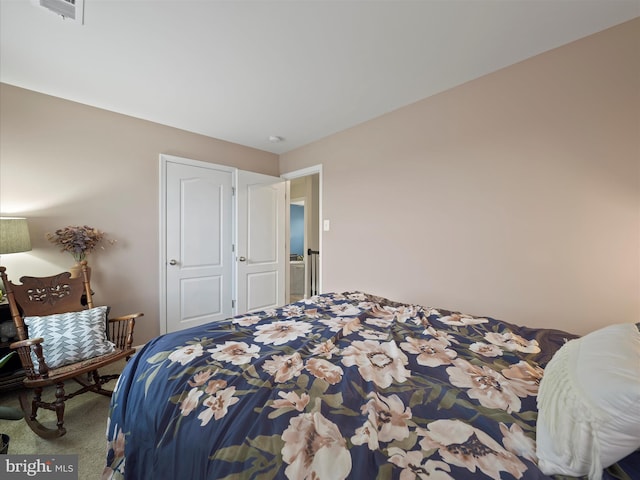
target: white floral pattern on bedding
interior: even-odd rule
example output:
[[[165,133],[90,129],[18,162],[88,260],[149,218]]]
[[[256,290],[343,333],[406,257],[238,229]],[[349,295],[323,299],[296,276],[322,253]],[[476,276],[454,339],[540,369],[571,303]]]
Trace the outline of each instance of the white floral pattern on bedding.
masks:
[[[535,443],[536,395],[544,366],[569,335],[559,331],[530,329],[491,319],[413,305],[406,305],[358,292],[339,294],[326,294],[280,308],[241,316],[159,337],[145,346],[127,365],[112,400],[108,431],[109,450],[103,478],[120,479],[246,479],[251,478],[314,479],[547,479],[536,467]]]

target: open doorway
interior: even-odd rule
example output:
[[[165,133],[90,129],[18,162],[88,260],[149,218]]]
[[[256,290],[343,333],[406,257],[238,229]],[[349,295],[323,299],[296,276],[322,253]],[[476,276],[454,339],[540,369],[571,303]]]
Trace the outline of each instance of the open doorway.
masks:
[[[321,245],[320,225],[321,213],[321,167],[319,166],[283,175],[283,177],[289,179],[289,194],[288,198],[289,220],[289,246],[288,293],[290,302],[298,301],[316,294],[321,293],[321,263],[320,259]]]
[[[289,287],[290,295],[289,302],[295,302],[304,299],[307,288],[305,284],[306,273],[307,269],[305,259],[305,253],[309,248],[305,248],[308,238],[307,226],[305,223],[305,197],[297,198],[292,196],[289,207],[290,211],[290,253],[289,258],[290,262]],[[291,182],[291,190],[296,191],[301,190],[296,183],[304,181],[304,176],[300,179],[296,179]],[[308,218],[309,212],[307,211],[306,217]]]

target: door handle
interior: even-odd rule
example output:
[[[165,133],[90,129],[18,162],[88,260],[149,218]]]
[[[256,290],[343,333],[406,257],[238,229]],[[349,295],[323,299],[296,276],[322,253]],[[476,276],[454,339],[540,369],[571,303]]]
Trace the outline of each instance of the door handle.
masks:
[[[174,266],[178,264],[177,260],[173,259],[172,258],[169,262],[169,266],[170,265]]]
[[[241,262],[245,262],[246,261],[246,257],[242,256],[237,259]]]

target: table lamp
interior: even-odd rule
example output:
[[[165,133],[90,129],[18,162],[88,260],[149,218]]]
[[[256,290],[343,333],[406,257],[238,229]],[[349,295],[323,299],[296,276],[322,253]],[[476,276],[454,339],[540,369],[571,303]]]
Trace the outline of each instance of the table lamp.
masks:
[[[27,218],[5,217],[0,217],[0,254],[6,254],[23,252],[31,250],[31,245],[27,222]],[[11,420],[17,420],[23,417],[22,411],[18,409],[10,407],[0,406],[0,419]],[[15,352],[12,352],[0,359],[0,367],[4,365]],[[2,435],[3,451],[7,448],[8,436]]]
[[[27,222],[27,218],[11,217],[0,217],[0,255],[5,254],[24,252],[32,250]]]

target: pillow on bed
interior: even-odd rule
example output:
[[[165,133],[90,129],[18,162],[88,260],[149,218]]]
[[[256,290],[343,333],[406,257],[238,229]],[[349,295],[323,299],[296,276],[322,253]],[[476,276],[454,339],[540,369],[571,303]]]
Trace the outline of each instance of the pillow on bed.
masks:
[[[102,306],[86,310],[55,315],[26,317],[24,321],[28,328],[28,333],[30,338],[42,337],[46,340],[42,344],[45,361],[50,368],[55,368],[109,353],[115,351],[114,344],[107,340],[106,331],[106,320],[107,306]],[[37,369],[38,363],[32,350],[32,358]]]
[[[601,478],[603,469],[625,457],[640,447],[640,331],[634,323],[609,326],[568,342],[557,351],[545,369],[538,393],[537,448],[540,469],[547,475],[560,474],[575,476],[589,475],[590,480]]]

